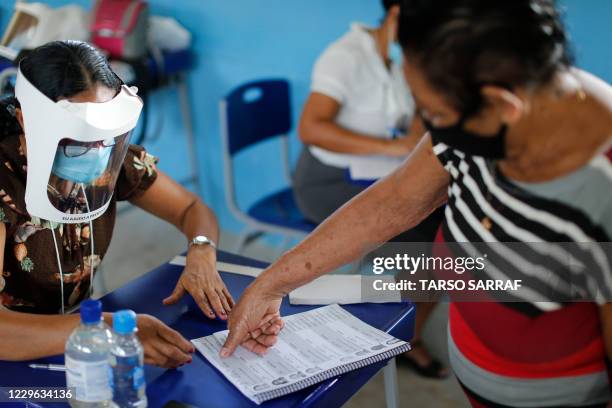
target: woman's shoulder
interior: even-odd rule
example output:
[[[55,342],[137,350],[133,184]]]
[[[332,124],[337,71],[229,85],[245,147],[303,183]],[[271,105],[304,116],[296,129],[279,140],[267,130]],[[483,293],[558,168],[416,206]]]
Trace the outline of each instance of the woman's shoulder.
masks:
[[[344,37],[331,44],[321,53],[317,59],[317,65],[329,63],[349,65],[352,66],[356,65],[360,57],[359,49],[355,45],[348,41],[347,42]]]
[[[365,50],[367,47],[366,43],[373,41],[370,37],[371,35],[365,25],[360,23],[352,23],[351,29],[326,47],[319,57],[319,60],[334,58],[341,58],[358,66],[367,58]]]

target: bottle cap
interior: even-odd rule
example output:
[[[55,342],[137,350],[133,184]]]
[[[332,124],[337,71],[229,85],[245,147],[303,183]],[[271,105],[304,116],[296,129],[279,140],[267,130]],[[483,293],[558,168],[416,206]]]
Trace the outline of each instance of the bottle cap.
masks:
[[[136,328],[136,315],[134,311],[130,310],[122,310],[117,312],[113,316],[113,327],[114,331],[118,334],[130,334],[134,332]]]
[[[81,321],[87,324],[96,323],[100,321],[102,317],[102,306],[101,301],[88,299],[82,302],[80,306],[80,311]]]

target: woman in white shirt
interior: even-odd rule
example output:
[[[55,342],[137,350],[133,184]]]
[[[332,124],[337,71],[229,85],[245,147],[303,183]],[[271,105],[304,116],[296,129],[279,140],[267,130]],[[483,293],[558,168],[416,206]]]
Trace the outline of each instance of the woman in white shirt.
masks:
[[[400,0],[382,0],[386,14],[380,26],[372,28],[354,22],[349,32],[330,45],[317,60],[312,75],[311,93],[305,105],[299,125],[299,135],[305,146],[297,164],[293,182],[296,201],[303,214],[313,222],[320,223],[345,203],[365,189],[367,185],[351,180],[351,168],[369,169],[382,161],[400,164],[400,159],[408,156],[425,132],[419,120],[414,120],[415,105],[403,75],[401,65],[402,52],[396,42],[398,20],[400,9]],[[419,340],[421,329],[434,304],[419,304],[414,341],[415,347],[405,360],[421,374],[430,377],[445,377],[447,371],[430,356]],[[442,219],[442,210],[438,210],[417,227],[397,237],[394,241],[409,242],[432,242]]]

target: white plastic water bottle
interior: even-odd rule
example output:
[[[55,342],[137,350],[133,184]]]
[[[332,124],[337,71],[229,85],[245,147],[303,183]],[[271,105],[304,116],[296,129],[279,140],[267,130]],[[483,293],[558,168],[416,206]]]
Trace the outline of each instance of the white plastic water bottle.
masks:
[[[84,408],[97,408],[110,407],[112,395],[110,385],[109,365],[108,361],[112,337],[111,331],[102,319],[102,307],[100,301],[84,300],[80,307],[81,323],[70,336],[65,346],[65,356],[67,387],[74,387],[74,396],[70,401],[71,407]]]
[[[124,310],[115,313],[113,317],[113,342],[110,353],[111,379],[111,385],[113,393],[113,402],[116,407],[123,408],[143,408],[147,406],[147,400],[145,392],[145,383],[143,366],[144,350],[136,335],[136,314],[130,310]]]

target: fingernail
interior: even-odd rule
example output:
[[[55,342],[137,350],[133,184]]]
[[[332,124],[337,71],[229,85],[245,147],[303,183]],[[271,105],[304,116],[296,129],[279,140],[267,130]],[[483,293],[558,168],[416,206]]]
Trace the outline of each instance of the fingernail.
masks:
[[[229,349],[224,347],[223,347],[220,352],[221,357],[229,357]]]

